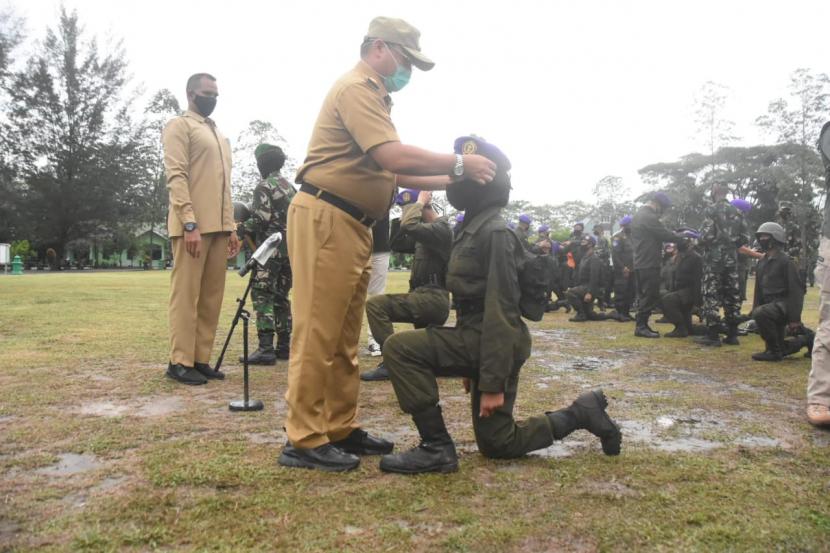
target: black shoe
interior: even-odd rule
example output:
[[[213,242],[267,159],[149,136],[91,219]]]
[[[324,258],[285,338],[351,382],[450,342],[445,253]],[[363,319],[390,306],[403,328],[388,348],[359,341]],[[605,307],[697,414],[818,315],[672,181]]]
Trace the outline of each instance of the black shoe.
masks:
[[[701,345],[709,347],[720,347],[722,344],[721,339],[717,330],[709,329],[706,335],[701,337],[695,338],[695,342]]]
[[[201,385],[207,383],[207,379],[193,367],[187,367],[181,364],[175,364],[169,363],[166,373],[167,377],[187,385]]]
[[[376,368],[370,371],[366,371],[359,376],[362,381],[382,381],[390,379],[390,375],[383,362],[380,362]]]
[[[287,442],[278,460],[279,464],[287,467],[315,469],[330,472],[339,472],[351,470],[358,467],[360,460],[357,456],[343,451],[329,443],[313,448],[296,448]]]
[[[225,378],[225,374],[219,371],[214,370],[209,364],[205,363],[198,363],[198,362],[194,364],[194,369],[209,380],[211,379],[222,380]]]
[[[634,336],[638,337],[651,338],[659,338],[659,333],[654,331],[647,326],[639,326],[635,328]]]
[[[752,359],[756,361],[775,362],[781,361],[783,359],[783,355],[779,352],[767,350],[767,351],[756,353],[752,355]]]
[[[429,472],[450,473],[458,470],[458,459],[454,444],[446,429],[441,412],[441,407],[437,405],[412,416],[421,437],[421,442],[418,446],[403,453],[388,455],[384,455],[380,462],[380,469],[385,472],[408,474],[415,474]]]
[[[722,343],[728,345],[740,345],[737,335],[728,335],[723,339]]]
[[[364,430],[358,428],[354,430],[344,439],[332,443],[332,445],[345,452],[356,455],[381,455],[391,453],[394,447],[393,443],[381,438],[373,437]]]
[[[619,455],[621,448],[622,435],[619,428],[606,412],[607,400],[602,390],[596,390],[581,394],[569,408],[576,418],[576,428],[587,430],[596,436],[600,438],[603,451],[606,455]]]
[[[568,319],[571,322],[584,322],[588,321],[588,318],[582,313],[577,313],[575,316]]]
[[[663,335],[668,338],[685,338],[689,336],[688,332],[684,329],[677,327],[670,332]]]

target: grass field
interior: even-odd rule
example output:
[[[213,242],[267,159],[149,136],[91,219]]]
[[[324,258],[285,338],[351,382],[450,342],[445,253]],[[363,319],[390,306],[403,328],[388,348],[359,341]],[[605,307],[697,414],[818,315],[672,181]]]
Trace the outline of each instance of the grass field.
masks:
[[[478,454],[469,424],[469,402],[459,381],[443,380],[441,390],[446,419],[462,456],[458,474],[405,477],[380,473],[376,458],[365,458],[358,470],[342,475],[283,469],[275,463],[282,444],[286,363],[252,371],[252,396],[265,401],[265,412],[230,414],[226,403],[241,397],[240,339],[233,342],[226,381],[193,388],[177,385],[162,377],[167,358],[167,272],[25,275],[0,280],[0,551],[136,551],[159,550],[274,551],[721,551],[830,551],[830,433],[811,428],[804,420],[804,394],[810,363],[799,354],[779,364],[752,363],[750,354],[762,347],[758,336],[743,337],[741,346],[706,350],[688,340],[635,340],[632,325],[612,322],[574,324],[562,313],[548,314],[543,322],[531,324],[535,351],[523,370],[516,415],[520,418],[564,406],[582,390],[602,385],[611,398],[610,413],[623,425],[623,455],[604,458],[594,437],[581,431],[540,453],[512,461],[487,460]],[[405,448],[418,442],[413,425],[399,410],[389,383],[362,386],[360,402],[362,424]],[[218,341],[223,339],[244,281],[230,272]],[[815,327],[817,306],[816,290],[810,289],[804,320]],[[388,290],[402,291],[407,275],[392,273]],[[363,369],[374,366],[374,358],[362,358]]]

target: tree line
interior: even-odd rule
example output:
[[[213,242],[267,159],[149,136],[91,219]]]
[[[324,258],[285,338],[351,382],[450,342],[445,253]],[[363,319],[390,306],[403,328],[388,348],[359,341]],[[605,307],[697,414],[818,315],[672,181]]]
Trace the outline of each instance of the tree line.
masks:
[[[62,9],[55,27],[48,29],[24,57],[21,20],[8,10],[0,14],[0,242],[30,243],[33,256],[44,258],[49,250],[60,260],[72,249],[80,252],[101,251],[105,256],[134,247],[136,228],[163,228],[168,208],[160,136],[164,123],[183,109],[172,92],[164,89],[148,95],[131,81],[126,54],[120,41],[101,45],[97,38],[86,34],[76,12]],[[751,228],[773,218],[780,201],[792,201],[805,246],[817,240],[820,201],[824,187],[824,170],[815,145],[821,125],[829,116],[830,82],[827,76],[798,68],[790,77],[788,97],[774,99],[756,121],[770,141],[768,145],[740,146],[734,123],[725,117],[729,88],[709,81],[697,93],[695,119],[703,152],[693,152],[672,161],[649,164],[638,172],[649,188],[667,190],[676,205],[669,215],[671,224],[697,226],[701,221],[707,188],[716,181],[728,184],[736,196],[746,198],[755,206],[749,215]],[[571,201],[554,205],[539,205],[524,201],[512,201],[506,210],[507,219],[516,220],[521,213],[529,213],[538,224],[550,224],[554,236],[565,237],[574,222],[587,219],[611,226],[622,216],[633,212],[637,200],[620,177],[608,175],[593,185],[593,202]],[[255,119],[234,140],[234,199],[248,200],[259,177],[252,153],[257,144],[267,140],[289,150],[286,140],[271,122]],[[297,160],[289,159],[285,168],[289,174],[297,170]]]

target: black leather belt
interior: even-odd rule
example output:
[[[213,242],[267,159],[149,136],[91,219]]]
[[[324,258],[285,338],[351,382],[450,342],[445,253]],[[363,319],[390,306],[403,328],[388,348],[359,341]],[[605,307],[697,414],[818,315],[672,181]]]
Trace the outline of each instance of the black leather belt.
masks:
[[[336,207],[345,212],[357,220],[362,224],[369,228],[373,227],[377,221],[365,214],[358,208],[337,196],[307,183],[301,183],[300,191],[311,195]]]

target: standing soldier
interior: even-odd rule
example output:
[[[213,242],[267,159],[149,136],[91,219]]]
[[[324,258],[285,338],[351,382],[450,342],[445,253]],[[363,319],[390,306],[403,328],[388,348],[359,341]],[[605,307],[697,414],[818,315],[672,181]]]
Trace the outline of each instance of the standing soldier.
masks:
[[[622,437],[618,428],[605,411],[607,402],[601,390],[584,392],[569,407],[530,418],[520,425],[512,418],[521,367],[530,354],[531,340],[527,327],[520,317],[520,292],[517,266],[524,255],[501,215],[502,208],[508,203],[510,190],[509,161],[497,148],[472,136],[456,140],[456,151],[482,152],[497,163],[498,171],[494,181],[483,188],[468,180],[447,188],[447,198],[456,209],[465,210],[465,224],[454,240],[446,282],[457,303],[457,322],[455,327],[434,327],[397,333],[388,339],[384,351],[395,393],[402,410],[411,415],[421,437],[421,443],[410,451],[382,457],[380,467],[382,471],[400,473],[449,472],[457,470],[458,458],[453,440],[449,434],[442,413],[436,376],[462,377],[472,400],[472,424],[479,452],[490,458],[515,458],[545,447],[579,429],[586,429],[600,438],[603,451],[609,455],[619,455]]]
[[[525,249],[529,250],[531,246],[529,240],[530,225],[532,221],[531,217],[526,214],[521,214],[519,217],[519,221],[514,230]]]
[[[601,294],[598,299],[599,306],[602,311],[611,304],[611,296],[613,288],[613,277],[611,265],[611,245],[609,240],[604,234],[604,227],[602,223],[598,223],[593,226],[592,231],[596,241],[595,252],[597,256],[602,263]]]
[[[247,358],[250,365],[273,365],[277,359],[288,360],[292,322],[289,295],[292,285],[292,275],[287,249],[286,231],[288,207],[296,192],[293,186],[279,174],[286,158],[284,152],[279,147],[269,144],[261,144],[255,150],[255,157],[262,179],[254,190],[251,216],[245,224],[245,231],[252,235],[257,246],[277,231],[284,234],[276,253],[262,268],[258,268],[251,294],[255,312],[259,348]],[[277,349],[273,348],[275,333],[277,337]]]
[[[635,337],[658,338],[659,334],[648,325],[650,315],[660,302],[660,272],[663,242],[675,242],[677,236],[667,229],[660,220],[660,216],[671,206],[671,199],[663,192],[654,192],[649,201],[638,210],[632,221],[632,241],[634,253],[634,266],[638,296],[638,307],[635,330]]]
[[[727,330],[724,342],[729,345],[739,345],[737,330],[740,314],[740,299],[737,266],[738,249],[748,243],[748,233],[745,221],[739,211],[726,200],[727,188],[724,184],[716,183],[712,187],[712,204],[706,209],[705,217],[700,230],[701,242],[704,247],[703,302],[702,314],[707,328],[707,334],[699,339],[698,343],[708,346],[720,346],[722,342],[720,336],[721,321],[718,309],[723,307]]]
[[[635,293],[635,288],[633,262],[633,247],[631,237],[631,225],[632,219],[631,215],[626,215],[619,222],[621,229],[613,235],[612,246],[612,256],[614,279],[614,302],[615,312],[609,317],[621,322],[629,322],[633,320],[630,315]]]

